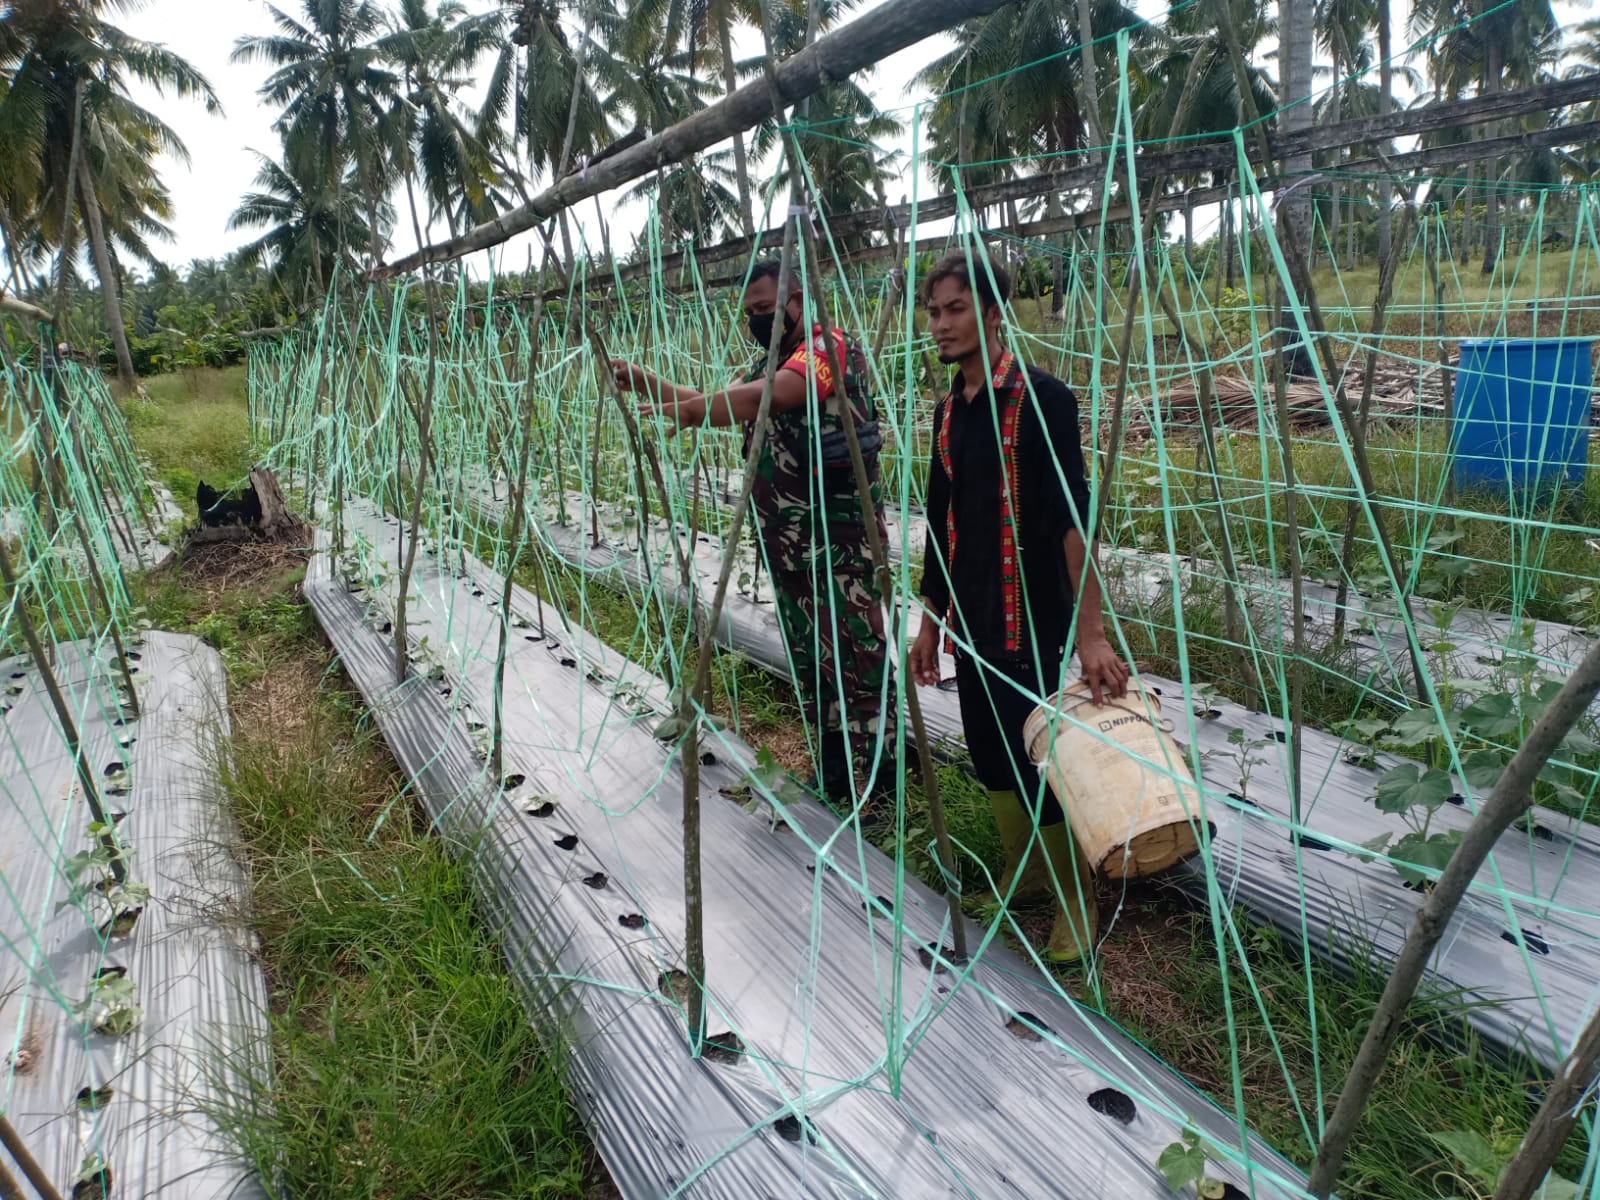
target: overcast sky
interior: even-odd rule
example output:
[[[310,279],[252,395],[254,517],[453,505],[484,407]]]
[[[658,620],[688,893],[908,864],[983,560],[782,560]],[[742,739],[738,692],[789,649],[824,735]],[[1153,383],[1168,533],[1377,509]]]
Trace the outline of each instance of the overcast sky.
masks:
[[[263,65],[230,65],[228,56],[239,36],[270,32],[271,18],[264,0],[147,0],[146,6],[122,19],[123,28],[136,36],[164,44],[186,58],[210,80],[225,109],[224,117],[209,116],[200,104],[140,93],[140,100],[154,108],[178,132],[190,151],[190,164],[164,160],[161,170],[176,203],[175,241],[163,249],[163,256],[178,266],[197,258],[224,255],[247,239],[244,233],[227,231],[227,220],[242,194],[250,189],[258,165],[252,150],[275,156],[278,141],[271,124],[278,113],[262,106],[255,93],[268,71]],[[912,106],[928,97],[909,86],[915,73],[950,46],[942,34],[905,50],[880,64],[868,82],[880,106],[897,110],[909,126]],[[644,219],[642,204],[613,215],[613,237],[620,249]],[[1411,5],[1401,0],[1393,6],[1397,50],[1408,43],[1404,33]],[[1562,19],[1575,21],[1588,14],[1586,3],[1556,3]],[[414,247],[408,221],[401,221],[395,235],[396,253]],[[1166,0],[1136,0],[1135,7],[1149,17],[1164,10]],[[519,246],[505,260],[521,266],[526,254]],[[751,32],[744,39],[750,50],[759,45],[759,36]],[[857,12],[871,8],[883,0],[864,0]],[[488,0],[468,0],[470,9],[481,9]],[[298,13],[299,0],[287,0],[288,12]],[[909,194],[912,181],[907,177],[898,192]],[[584,205],[584,218],[592,219],[593,205]],[[909,134],[902,149],[909,151]]]

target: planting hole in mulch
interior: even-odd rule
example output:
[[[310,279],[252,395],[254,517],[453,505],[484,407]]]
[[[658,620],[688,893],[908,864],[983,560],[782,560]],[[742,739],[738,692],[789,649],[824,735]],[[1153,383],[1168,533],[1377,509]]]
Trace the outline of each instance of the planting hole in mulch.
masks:
[[[646,925],[646,919],[642,914],[634,913],[620,915],[618,921],[621,926],[628,929],[643,929]]]
[[[681,1005],[687,993],[689,978],[686,972],[676,968],[671,968],[662,972],[658,978],[658,990],[667,998]]]
[[[1048,1027],[1036,1016],[1029,1012],[1020,1010],[1006,1021],[1005,1027],[1008,1032],[1020,1040],[1028,1042],[1039,1042],[1043,1040],[1043,1033],[1048,1032]]]
[[[1543,956],[1550,955],[1550,945],[1541,935],[1524,929],[1520,939],[1514,931],[1506,930],[1500,935],[1501,939],[1513,945],[1523,944],[1533,953]]]
[[[1331,852],[1334,848],[1331,844],[1306,833],[1300,833],[1299,842],[1302,848],[1315,851]],[[1291,841],[1294,835],[1291,833]]]
[[[701,1048],[702,1057],[712,1062],[724,1065],[737,1065],[745,1051],[744,1045],[739,1037],[730,1030],[718,1034],[708,1035]]]
[[[114,1091],[109,1085],[97,1089],[85,1086],[76,1095],[75,1102],[78,1108],[87,1111],[94,1111],[104,1107],[110,1102]]]
[[[559,848],[566,851],[572,851],[576,849],[579,843],[579,839],[576,834],[567,834],[555,840],[554,844]]]
[[[1087,1099],[1088,1105],[1096,1112],[1109,1117],[1124,1125],[1131,1125],[1137,1115],[1137,1109],[1133,1100],[1123,1092],[1114,1088],[1103,1088],[1090,1094]]]
[[[586,886],[596,890],[605,889],[608,885],[608,876],[602,872],[596,872],[582,878],[581,882]]]
[[[111,1174],[108,1167],[90,1179],[78,1181],[74,1186],[71,1195],[71,1200],[109,1200],[111,1193]]]
[[[542,819],[552,816],[556,808],[555,802],[548,800],[544,800],[524,808],[525,813],[533,817]]]
[[[966,956],[958,954],[953,947],[945,946],[932,947],[919,946],[917,952],[919,962],[926,968],[933,967],[937,974],[947,973],[951,964],[960,967],[966,966],[969,960]]]
[[[569,656],[562,656],[559,661],[561,666],[568,668],[575,668],[577,665],[576,659]]]
[[[122,978],[126,976],[127,970],[126,966],[110,965],[98,968],[92,978],[97,981],[108,978]]]
[[[816,1145],[817,1137],[809,1123],[803,1124],[794,1114],[788,1114],[774,1122],[774,1129],[784,1140],[793,1143],[799,1143],[803,1138],[809,1144]]]
[[[103,771],[104,776],[109,779],[126,773],[127,769],[126,764],[120,760],[118,760],[106,765]]]
[[[502,783],[502,789],[508,792],[512,791],[522,786],[526,780],[525,775],[515,773],[505,777]]]

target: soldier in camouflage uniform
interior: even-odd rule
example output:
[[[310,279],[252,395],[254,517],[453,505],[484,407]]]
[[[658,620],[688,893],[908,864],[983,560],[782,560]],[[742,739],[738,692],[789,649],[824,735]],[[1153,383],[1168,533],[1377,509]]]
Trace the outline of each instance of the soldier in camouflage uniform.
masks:
[[[743,297],[752,338],[763,348],[769,347],[775,321],[784,322],[767,429],[750,500],[775,590],[780,623],[807,718],[820,735],[820,782],[824,794],[843,803],[852,800],[854,775],[869,776],[877,738],[886,665],[886,639],[881,597],[875,582],[865,522],[872,519],[884,537],[877,453],[881,441],[867,388],[865,357],[842,331],[803,326],[802,287],[796,277],[790,295],[779,303],[776,261],[757,263]],[[744,424],[746,455],[753,437],[768,363],[764,353],[740,382],[710,396],[663,380],[638,366],[615,359],[613,365],[619,387],[643,393],[645,414],[664,418],[670,433],[682,428]],[[872,488],[872,512],[863,512],[842,429],[838,389],[850,404]],[[895,771],[888,757],[876,769],[877,786],[892,785]],[[833,387],[842,360],[843,389]]]

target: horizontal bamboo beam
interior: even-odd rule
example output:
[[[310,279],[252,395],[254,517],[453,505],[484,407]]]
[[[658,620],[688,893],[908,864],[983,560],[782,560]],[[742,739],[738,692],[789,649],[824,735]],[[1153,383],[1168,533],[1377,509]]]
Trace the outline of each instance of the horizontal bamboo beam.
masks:
[[[26,318],[41,322],[54,322],[50,313],[32,304],[0,292],[0,314]]]
[[[1275,160],[1480,124],[1600,99],[1600,73],[1556,82],[1514,92],[1504,92],[1330,124],[1269,138]],[[973,210],[1034,198],[1053,192],[1100,188],[1105,180],[1104,166],[1088,165],[1034,175],[967,190],[966,201]],[[1188,142],[1172,150],[1141,150],[1137,157],[1138,169],[1168,175],[1234,170],[1238,164],[1238,152],[1231,135],[1208,142]],[[836,238],[874,232],[890,223],[904,227],[914,215],[920,223],[949,218],[958,212],[957,196],[948,194],[909,204],[830,216],[829,229]],[[782,229],[772,229],[754,237],[738,237],[694,253],[701,268],[731,259],[748,259],[756,249],[767,249],[781,242]],[[1435,147],[1439,161],[1465,162],[1493,156],[1504,140],[1463,142],[1459,147]],[[617,276],[623,284],[659,268],[664,273],[683,266],[685,251],[663,254],[657,263],[640,263],[622,269]],[[1098,224],[1101,218],[1098,210],[1077,214],[1078,224],[1064,223],[1056,232]],[[1569,127],[1564,136],[1544,145],[1581,141],[1572,131],[1588,125]],[[1359,169],[1379,174],[1383,169],[1378,160],[1364,160]],[[1196,204],[1224,199],[1221,189],[1208,190],[1211,200],[1201,200],[1197,191]],[[1111,220],[1127,219],[1127,206],[1113,206]],[[1414,162],[1413,155],[1388,156],[1391,163]],[[1247,142],[1247,160],[1256,159]],[[1541,135],[1556,135],[1560,130],[1544,130]],[[1512,148],[1527,144],[1518,138]]]
[[[1344,163],[1337,169],[1341,178],[1403,174],[1468,162],[1521,150],[1545,148],[1600,140],[1600,122],[1588,122],[1489,139],[1434,147]],[[1008,236],[1020,239],[1037,239],[1132,219],[1133,208],[1124,201],[1110,206],[1011,226],[984,228],[981,237]],[[1153,201],[1158,213],[1180,211],[1189,204],[1200,207],[1239,197],[1237,184],[1166,193]],[[889,245],[872,245],[845,253],[840,260],[845,266],[887,257],[894,251]],[[910,252],[919,254],[940,249],[949,242],[949,234],[920,239]],[[742,280],[743,270],[733,275],[704,277],[700,283],[707,287],[730,286]],[[1258,176],[1256,184],[1264,190],[1270,186],[1270,176]],[[596,275],[596,287],[612,283],[610,275]],[[638,272],[632,268],[622,272],[624,280],[637,277]],[[662,262],[663,273],[675,264],[670,261]],[[533,299],[531,291],[513,299]],[[707,265],[703,257],[697,260],[700,267]],[[689,285],[668,290],[689,290]]]

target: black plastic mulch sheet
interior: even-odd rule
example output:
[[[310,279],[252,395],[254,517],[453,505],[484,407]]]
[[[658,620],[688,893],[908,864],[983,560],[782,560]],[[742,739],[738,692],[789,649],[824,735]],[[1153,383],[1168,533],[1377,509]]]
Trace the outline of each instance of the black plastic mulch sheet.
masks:
[[[1380,812],[1370,800],[1381,772],[1403,761],[1308,727],[1302,734],[1306,793],[1298,855],[1292,836],[1286,723],[1177,682],[1145,674],[1180,745],[1197,750],[1213,846],[1172,874],[1169,881],[1202,902],[1239,906],[1345,969],[1358,966],[1387,972],[1423,899],[1388,863],[1358,857],[1362,843],[1386,833],[1398,836],[1407,831],[1398,818]],[[1541,807],[1524,827],[1505,833],[1436,953],[1425,985],[1441,1005],[1457,1012],[1484,1041],[1508,1057],[1526,1057],[1550,1071],[1560,1064],[1583,1026],[1600,978],[1600,828]],[[730,592],[717,633],[724,644],[786,679],[790,668],[772,604]],[[612,585],[639,591],[646,576],[638,555],[607,545],[593,547],[585,531],[546,524],[544,533],[553,551]],[[958,700],[950,684],[919,690],[930,738],[958,753],[962,740]],[[693,556],[703,596],[709,595],[719,566],[719,546],[703,537]],[[1460,789],[1434,817],[1432,832],[1463,828],[1471,821]],[[1556,651],[1578,645],[1581,635],[1558,625],[1540,629],[1541,643]],[[673,570],[656,575],[678,604],[684,601]],[[946,656],[944,676],[953,677],[953,664]]]
[[[0,1067],[0,1107],[62,1195],[70,1196],[87,1157],[99,1154],[110,1171],[113,1197],[161,1197],[168,1200],[265,1197],[266,1192],[223,1131],[263,1102],[253,1086],[268,1080],[266,990],[245,925],[246,884],[229,848],[235,843],[217,770],[228,727],[225,674],[218,654],[195,637],[149,632],[131,643],[141,714],[127,719],[119,708],[111,644],[74,643],[57,647],[57,675],[80,730],[85,754],[129,858],[128,878],[151,891],[130,929],[107,930],[109,905],[101,896],[71,901],[66,861],[91,847],[89,810],[38,673],[24,660],[3,663],[6,712],[0,720],[0,1032],[6,1052]],[[73,1008],[92,995],[96,976],[120,973],[133,987],[115,1006],[138,1006],[130,1033],[98,1034],[92,1027],[110,1013],[105,1003],[78,1014]]]
[[[662,976],[683,966],[682,784],[677,757],[650,732],[668,711],[664,684],[546,609],[542,632],[534,598],[515,591],[506,674],[504,780],[488,779],[486,759],[501,579],[456,548],[419,552],[409,608],[411,677],[396,687],[391,637],[397,526],[354,501],[345,507],[345,551],[336,574],[324,533],[306,583],[307,595],[397,756],[445,834],[474,844],[483,897],[517,975],[570,1039],[573,1088],[612,1176],[626,1197],[1153,1197],[1171,1195],[1155,1161],[1189,1123],[1212,1145],[1213,1173],[1254,1197],[1302,1195],[1302,1176],[1255,1138],[1246,1140],[1251,1169],[1221,1159],[1241,1156],[1238,1124],[1107,1021],[1062,997],[1037,970],[969,923],[978,962],[968,970],[950,959],[946,904],[818,804],[804,799],[755,812],[722,794],[743,784],[752,751],[726,732],[708,738],[701,780],[709,1022],[713,1042],[743,1048],[736,1061],[691,1058],[682,1014]]]

